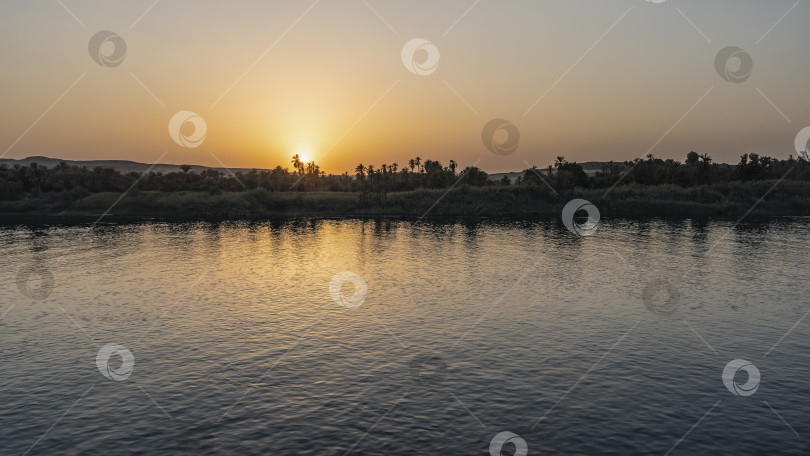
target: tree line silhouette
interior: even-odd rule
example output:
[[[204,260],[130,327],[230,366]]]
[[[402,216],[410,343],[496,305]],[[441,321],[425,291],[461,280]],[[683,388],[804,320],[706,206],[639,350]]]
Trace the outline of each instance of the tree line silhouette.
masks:
[[[214,194],[261,189],[270,192],[351,192],[359,195],[360,201],[385,202],[390,192],[404,192],[422,189],[448,189],[452,187],[539,187],[539,193],[571,194],[578,189],[597,189],[631,185],[654,186],[666,184],[687,187],[739,181],[746,182],[781,178],[790,170],[787,180],[810,181],[810,164],[792,158],[781,160],[753,153],[742,155],[737,165],[717,164],[706,154],[690,152],[683,163],[669,158],[665,160],[649,155],[644,159],[621,162],[603,162],[599,170],[589,174],[581,164],[570,162],[561,156],[545,168],[533,167],[525,170],[513,181],[507,176],[493,181],[486,172],[472,165],[461,169],[455,160],[450,160],[447,166],[438,161],[417,157],[410,159],[403,168],[397,163],[375,165],[359,163],[352,174],[325,174],[314,161],[305,164],[297,154],[291,158],[292,170],[279,166],[273,169],[233,173],[227,170],[215,169],[195,171],[188,165],[181,166],[180,171],[165,173],[122,172],[112,168],[71,166],[63,162],[51,169],[32,162],[29,166],[0,164],[0,200],[10,201],[55,194],[65,205],[94,193],[109,192],[179,192],[207,192]]]

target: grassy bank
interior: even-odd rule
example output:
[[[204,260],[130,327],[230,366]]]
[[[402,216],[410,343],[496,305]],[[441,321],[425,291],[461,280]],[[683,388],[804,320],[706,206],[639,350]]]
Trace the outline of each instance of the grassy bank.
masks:
[[[775,186],[776,181],[745,182],[736,182],[686,188],[672,185],[650,186],[633,185],[617,187],[604,197],[605,189],[579,189],[564,195],[553,193],[546,187],[473,187],[461,186],[448,192],[443,189],[411,191],[361,197],[358,193],[335,192],[272,192],[260,189],[237,192],[212,193],[206,192],[138,192],[121,197],[121,193],[95,193],[73,201],[63,193],[44,193],[36,197],[14,201],[0,201],[0,214],[47,214],[74,215],[103,213],[121,198],[110,212],[114,215],[133,216],[197,218],[255,218],[285,216],[421,216],[426,213],[433,217],[478,216],[485,217],[533,217],[558,216],[564,205],[573,198],[583,198],[595,204],[603,215],[636,217],[675,216],[727,216],[742,215],[763,198],[750,215],[810,215],[810,182],[784,181]]]

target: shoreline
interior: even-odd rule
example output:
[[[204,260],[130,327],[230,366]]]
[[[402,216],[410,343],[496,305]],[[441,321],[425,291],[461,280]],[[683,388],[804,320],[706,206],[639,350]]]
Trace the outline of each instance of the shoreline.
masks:
[[[365,194],[345,192],[273,192],[262,189],[219,193],[186,191],[168,192],[136,192],[124,195],[110,192],[90,194],[76,201],[65,201],[60,193],[43,194],[36,198],[0,202],[0,226],[26,219],[61,222],[95,220],[104,215],[103,221],[122,220],[196,221],[262,220],[308,218],[359,219],[389,218],[394,219],[430,219],[437,220],[453,218],[523,220],[559,218],[566,203],[575,198],[585,199],[597,207],[604,218],[659,218],[668,219],[756,217],[810,217],[810,183],[785,181],[778,190],[773,188],[774,182],[761,181],[754,184],[721,184],[697,187],[653,186],[630,186],[617,188],[603,200],[603,189],[578,189],[565,195],[553,194],[543,187],[481,188],[463,186],[452,189],[430,189],[382,194]]]

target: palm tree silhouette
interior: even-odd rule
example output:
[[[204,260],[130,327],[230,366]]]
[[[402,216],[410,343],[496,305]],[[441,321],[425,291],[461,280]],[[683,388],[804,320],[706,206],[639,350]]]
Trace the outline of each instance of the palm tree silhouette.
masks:
[[[299,154],[295,154],[292,158],[291,162],[292,164],[299,174],[303,174],[303,170],[304,166],[302,161],[301,160]]]
[[[366,167],[360,162],[355,169],[358,179],[360,182],[360,199],[361,203],[365,200],[365,173]]]

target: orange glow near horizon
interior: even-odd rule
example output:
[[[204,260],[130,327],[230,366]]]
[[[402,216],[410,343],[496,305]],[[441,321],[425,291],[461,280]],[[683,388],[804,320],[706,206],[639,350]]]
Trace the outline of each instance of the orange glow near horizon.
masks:
[[[302,162],[307,163],[311,161],[313,159],[314,155],[308,148],[299,148],[296,153],[299,157],[299,158]]]
[[[163,163],[248,168],[291,167],[290,158],[297,152],[305,162],[314,161],[327,173],[352,173],[357,164],[404,164],[413,157],[477,166],[488,172],[519,171],[530,165],[545,167],[559,155],[576,162],[632,160],[647,154],[683,161],[689,150],[710,154],[715,162],[736,163],[741,154],[753,152],[783,158],[795,153],[793,141],[801,126],[810,125],[810,86],[801,78],[810,72],[810,60],[802,58],[801,44],[810,40],[810,8],[797,8],[755,47],[754,43],[784,11],[768,2],[744,4],[730,0],[711,2],[684,0],[682,7],[717,43],[707,43],[668,2],[640,4],[634,0],[596,3],[570,0],[535,2],[482,2],[471,9],[469,0],[419,1],[415,3],[379,2],[373,12],[362,2],[321,2],[310,10],[299,1],[257,2],[238,8],[216,2],[162,3],[131,28],[132,21],[144,12],[138,3],[79,2],[71,6],[86,27],[81,27],[61,8],[44,8],[30,1],[6,5],[0,18],[0,33],[13,45],[0,50],[7,69],[0,75],[0,128],[0,149],[8,159],[39,155],[72,160],[129,160],[150,163],[167,150]],[[726,41],[746,49],[755,61],[750,81],[734,84],[721,79],[713,60]],[[520,132],[520,144],[512,155],[496,155],[487,150],[481,137],[483,126],[497,117],[510,121]],[[208,133],[197,148],[179,146],[166,132],[170,117],[185,110],[204,118]],[[119,66],[104,67],[88,55],[88,41],[103,26],[126,41],[126,55]],[[439,64],[420,74],[401,56],[405,44],[415,37],[431,42],[439,51]],[[735,10],[735,22],[729,22],[728,9]]]

